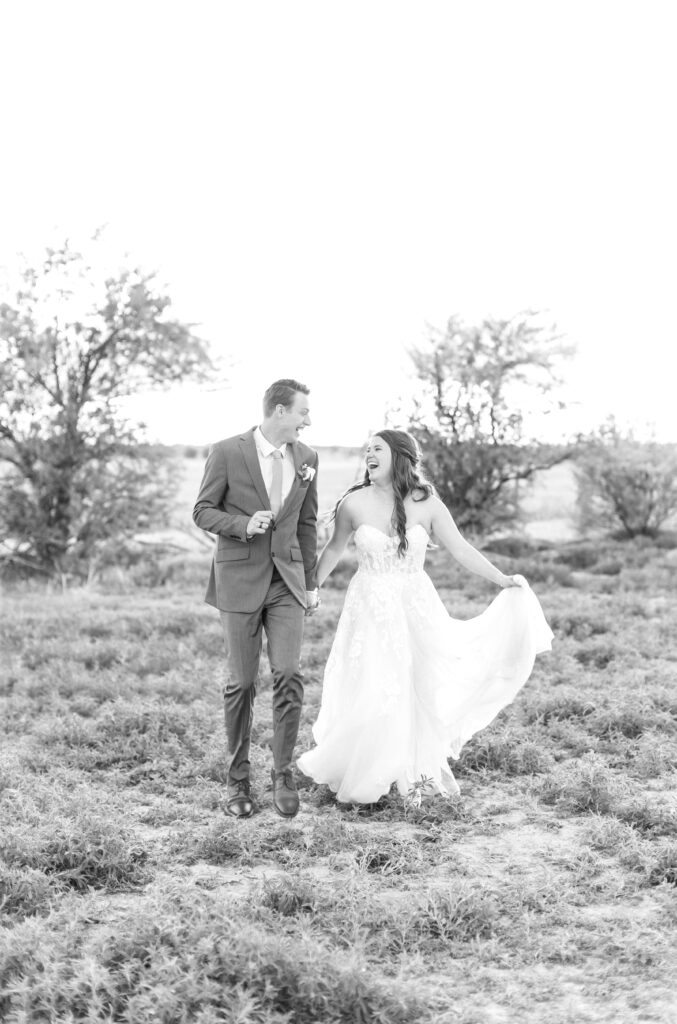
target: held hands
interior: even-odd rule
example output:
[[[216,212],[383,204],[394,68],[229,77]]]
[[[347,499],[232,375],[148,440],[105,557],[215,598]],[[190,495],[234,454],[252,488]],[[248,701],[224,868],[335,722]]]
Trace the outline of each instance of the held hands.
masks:
[[[247,524],[246,531],[247,537],[250,538],[256,534],[265,534],[272,523],[273,517],[273,512],[269,510],[261,510],[254,513]]]
[[[319,589],[317,588],[312,591],[306,591],[307,604],[305,612],[306,617],[311,616],[317,611],[321,603],[319,596]]]

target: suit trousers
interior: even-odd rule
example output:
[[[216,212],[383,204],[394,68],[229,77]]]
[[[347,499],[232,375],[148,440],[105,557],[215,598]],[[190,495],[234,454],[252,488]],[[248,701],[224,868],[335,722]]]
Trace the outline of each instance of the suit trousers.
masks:
[[[225,727],[228,746],[228,778],[230,782],[249,778],[250,766],[249,758],[251,729],[262,646],[262,634],[265,629],[268,654],[273,680],[273,733],[272,748],[275,771],[284,771],[290,767],[299,727],[303,697],[303,676],[299,666],[305,612],[276,571],[263,604],[254,612],[220,611],[226,649],[227,677],[224,692]]]

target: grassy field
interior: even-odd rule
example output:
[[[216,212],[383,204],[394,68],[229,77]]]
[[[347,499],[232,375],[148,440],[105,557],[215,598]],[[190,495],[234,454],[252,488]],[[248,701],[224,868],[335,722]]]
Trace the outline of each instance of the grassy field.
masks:
[[[37,591],[7,594],[3,604],[0,767],[0,1019],[9,1022],[186,1022],[238,1024],[334,1022],[438,1022],[458,1024],[676,1021],[677,1005],[671,976],[677,930],[677,717],[674,576],[677,554],[669,537],[663,546],[641,543],[529,547],[525,540],[504,541],[493,556],[499,565],[530,577],[557,636],[552,654],[540,657],[534,675],[513,705],[468,745],[454,767],[463,795],[455,801],[389,797],[368,808],[337,806],[328,790],[301,777],[302,811],[291,823],[274,815],[269,782],[271,722],[269,676],[265,671],[257,701],[252,761],[258,813],[239,823],[224,814],[224,755],[221,713],[222,651],[217,615],[201,601],[208,555],[178,557],[156,589],[111,581],[106,592],[78,591],[59,596]],[[338,568],[320,614],[308,621],[305,644],[307,695],[298,750],[307,748],[320,698],[321,676],[353,563],[350,557]],[[453,568],[443,552],[432,551],[428,567],[450,611],[461,618],[478,612],[494,593],[488,585]]]

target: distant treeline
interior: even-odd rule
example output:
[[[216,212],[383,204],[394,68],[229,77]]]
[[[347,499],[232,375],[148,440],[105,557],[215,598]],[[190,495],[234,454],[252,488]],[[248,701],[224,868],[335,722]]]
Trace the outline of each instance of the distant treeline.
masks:
[[[209,450],[210,445],[188,445],[177,444],[173,445],[153,445],[151,450],[156,450],[160,453],[170,453],[176,456],[187,458],[206,458]],[[321,458],[325,455],[345,457],[346,459],[357,458],[363,453],[363,447],[338,446],[313,446]]]

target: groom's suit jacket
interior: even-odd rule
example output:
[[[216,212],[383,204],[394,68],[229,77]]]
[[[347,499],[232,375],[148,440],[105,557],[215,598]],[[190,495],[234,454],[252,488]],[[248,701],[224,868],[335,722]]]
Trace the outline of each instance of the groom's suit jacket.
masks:
[[[270,500],[262,477],[253,429],[216,443],[210,449],[193,516],[198,527],[218,536],[205,601],[224,611],[252,612],[261,607],[267,594],[275,567],[295,598],[306,607],[306,591],[317,587],[317,480],[302,480],[302,465],[317,470],[318,454],[300,441],[290,444],[296,471],[291,489],[271,528],[249,540],[246,535],[247,522],[257,510],[270,510]]]

